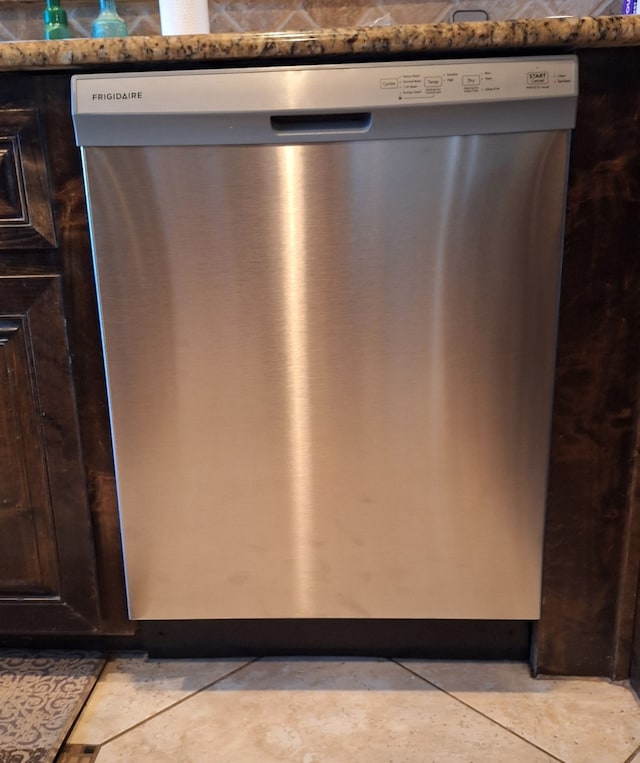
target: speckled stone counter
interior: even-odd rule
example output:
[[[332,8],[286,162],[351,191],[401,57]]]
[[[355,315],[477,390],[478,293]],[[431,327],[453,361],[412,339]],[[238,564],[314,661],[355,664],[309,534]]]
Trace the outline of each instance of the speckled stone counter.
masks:
[[[640,44],[640,16],[604,16],[593,18],[534,19],[530,20],[350,28],[301,32],[214,34],[177,37],[152,36],[102,40],[86,39],[0,43],[0,69],[15,70],[88,67],[147,63],[214,62],[241,60],[296,59],[325,57],[334,58],[400,55],[459,55],[464,52],[500,50],[573,50],[581,48],[635,46]]]

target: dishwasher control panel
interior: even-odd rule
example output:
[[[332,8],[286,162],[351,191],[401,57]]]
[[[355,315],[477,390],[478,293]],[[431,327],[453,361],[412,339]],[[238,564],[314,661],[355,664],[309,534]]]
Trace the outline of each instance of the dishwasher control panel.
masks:
[[[575,123],[578,75],[575,56],[556,56],[318,65],[83,75],[72,77],[72,113],[78,146],[275,144],[424,137],[534,131],[571,128]]]
[[[367,109],[429,102],[442,104],[571,96],[577,94],[577,61],[572,55],[540,58],[476,59],[451,61],[322,65],[188,71],[78,75],[73,78],[73,114],[177,114],[277,112],[332,109]]]
[[[400,71],[397,76],[380,76],[379,89],[386,91],[391,91],[398,101],[436,101],[445,103],[483,99],[513,99],[533,97],[538,93],[546,97],[572,94],[575,86],[575,71],[570,61],[543,61],[512,62],[507,69],[503,62],[495,63],[482,61],[445,66],[433,65],[429,71]]]

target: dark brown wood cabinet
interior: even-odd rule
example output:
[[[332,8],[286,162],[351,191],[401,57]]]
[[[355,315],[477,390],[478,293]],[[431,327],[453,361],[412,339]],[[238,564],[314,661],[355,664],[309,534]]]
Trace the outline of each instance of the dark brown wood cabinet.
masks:
[[[567,211],[546,528],[542,615],[535,637],[535,666],[540,673],[604,675],[622,679],[629,675],[640,565],[640,492],[638,488],[638,429],[640,381],[640,117],[640,47],[580,51],[580,94],[576,127],[572,138]]]
[[[98,625],[97,590],[90,521],[79,444],[77,419],[62,305],[60,275],[41,276],[2,276],[0,282],[0,464],[0,629],[90,631]]]
[[[97,320],[79,156],[73,140],[69,101],[69,75],[52,73],[37,75],[3,75],[0,88],[0,332],[0,634],[81,634],[118,631],[125,619],[113,476]]]

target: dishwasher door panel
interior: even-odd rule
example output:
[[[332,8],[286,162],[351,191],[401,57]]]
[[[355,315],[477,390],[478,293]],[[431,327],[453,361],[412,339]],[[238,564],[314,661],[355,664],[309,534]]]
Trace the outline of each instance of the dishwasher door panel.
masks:
[[[130,612],[137,619],[333,617],[534,619],[539,616],[542,539],[553,375],[567,131],[277,146],[87,147],[84,151],[114,441]]]

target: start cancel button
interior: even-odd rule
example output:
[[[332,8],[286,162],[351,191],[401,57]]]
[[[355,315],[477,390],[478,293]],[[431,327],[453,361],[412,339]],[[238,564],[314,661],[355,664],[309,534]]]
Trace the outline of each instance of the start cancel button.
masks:
[[[527,73],[527,85],[547,85],[549,82],[549,75],[547,71],[531,71]]]

